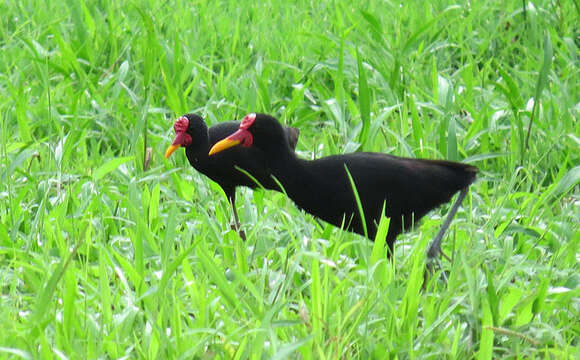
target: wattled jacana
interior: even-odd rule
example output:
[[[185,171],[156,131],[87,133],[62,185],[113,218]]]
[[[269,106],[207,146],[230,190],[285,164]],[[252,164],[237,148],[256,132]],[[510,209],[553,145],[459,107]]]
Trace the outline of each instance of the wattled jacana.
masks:
[[[348,174],[352,176],[362,206],[368,238],[374,239],[384,204],[386,204],[386,216],[391,218],[386,241],[391,251],[397,235],[417,221],[432,209],[450,200],[457,191],[461,192],[441,230],[431,244],[428,253],[430,259],[440,252],[441,239],[469,186],[474,181],[478,168],[466,164],[447,161],[404,158],[378,153],[355,153],[331,156],[309,161],[298,158],[292,149],[279,122],[269,115],[251,113],[244,118],[238,131],[215,144],[210,151],[211,156],[228,153],[227,149],[237,145],[261,150],[266,156],[261,162],[280,183],[287,194],[298,206],[307,212],[332,224],[365,236],[363,224]]]
[[[210,147],[239,128],[241,122],[235,121],[223,122],[208,128],[202,117],[196,114],[186,114],[179,118],[174,125],[176,135],[172,144],[165,153],[165,158],[167,158],[180,147],[185,147],[187,157],[191,165],[198,171],[204,174],[221,186],[232,206],[237,229],[240,225],[235,205],[235,190],[237,186],[243,186],[254,188],[261,186],[268,189],[279,189],[271,177],[266,165],[267,163],[265,154],[259,148],[239,148],[232,151],[215,156],[209,157],[208,152]],[[299,130],[295,128],[286,128],[282,130],[285,143],[289,145],[289,149],[294,149],[298,140]],[[250,177],[240,169],[250,174],[254,179]],[[242,237],[244,237],[243,232],[239,232]]]

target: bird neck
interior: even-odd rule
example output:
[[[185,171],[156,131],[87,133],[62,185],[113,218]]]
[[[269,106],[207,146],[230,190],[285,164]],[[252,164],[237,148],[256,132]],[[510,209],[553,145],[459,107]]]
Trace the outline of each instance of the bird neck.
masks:
[[[282,154],[277,152],[278,155],[270,165],[273,176],[279,183],[283,187],[283,191],[301,207],[313,207],[308,202],[312,199],[317,198],[321,188],[324,189],[324,184],[319,184],[320,180],[315,171],[311,171],[313,163],[312,161],[299,159],[293,151]]]
[[[210,146],[208,136],[198,136],[191,145],[186,148],[186,155],[191,165],[194,166],[198,163],[207,160]]]

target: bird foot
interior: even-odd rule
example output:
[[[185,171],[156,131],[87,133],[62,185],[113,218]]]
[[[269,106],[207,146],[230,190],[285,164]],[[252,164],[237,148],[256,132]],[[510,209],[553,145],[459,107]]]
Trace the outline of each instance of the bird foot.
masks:
[[[452,262],[451,258],[443,252],[441,248],[439,246],[438,248],[431,246],[433,247],[430,247],[427,253],[427,257],[428,261],[431,261],[435,259],[440,255],[444,258],[450,262]]]
[[[451,262],[451,258],[445,254],[440,248],[439,251],[433,253],[429,252],[427,257],[426,266],[424,274],[424,280],[423,287],[425,287],[430,277],[437,271],[441,271],[441,278],[446,285],[448,281],[448,275],[446,271],[442,271],[441,260],[437,258],[437,254],[441,254],[444,258]]]

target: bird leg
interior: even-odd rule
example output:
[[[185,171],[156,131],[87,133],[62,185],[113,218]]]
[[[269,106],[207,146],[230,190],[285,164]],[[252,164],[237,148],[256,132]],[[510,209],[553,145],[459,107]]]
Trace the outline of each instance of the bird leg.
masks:
[[[464,187],[466,188],[461,189],[459,194],[456,200],[448,214],[440,230],[436,236],[432,241],[427,252],[427,256],[429,260],[435,258],[438,254],[442,253],[441,246],[442,239],[446,231],[449,227],[454,216],[467,193],[469,187]]]
[[[244,241],[246,241],[246,237],[244,232],[241,228],[241,224],[240,224],[235,204],[235,197],[228,197],[230,203],[232,207],[234,216],[234,224],[232,224],[231,228],[236,231],[237,231],[239,235],[242,239]]]
[[[424,274],[423,290],[425,287],[429,278],[429,274],[432,274],[436,263],[440,268],[440,261],[436,258],[438,254],[442,254],[446,259],[451,260],[448,256],[443,253],[441,246],[442,239],[446,231],[449,227],[454,216],[467,193],[468,187],[461,189],[457,198],[447,216],[440,230],[429,246],[427,253],[427,265]],[[448,279],[447,273],[442,272],[443,282],[447,283]]]

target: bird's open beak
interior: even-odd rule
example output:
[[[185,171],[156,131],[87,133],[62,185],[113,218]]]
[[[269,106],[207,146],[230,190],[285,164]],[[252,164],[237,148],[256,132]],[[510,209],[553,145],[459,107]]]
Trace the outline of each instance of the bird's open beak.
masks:
[[[210,156],[235,146],[240,145],[247,147],[251,146],[253,142],[253,136],[248,130],[244,129],[240,129],[234,133],[226,138],[218,142],[210,149],[209,154]]]
[[[166,151],[165,156],[166,159],[170,157],[180,146],[186,146],[191,143],[191,136],[188,134],[184,132],[180,132],[178,133],[177,133],[175,138],[172,144],[168,147]]]

